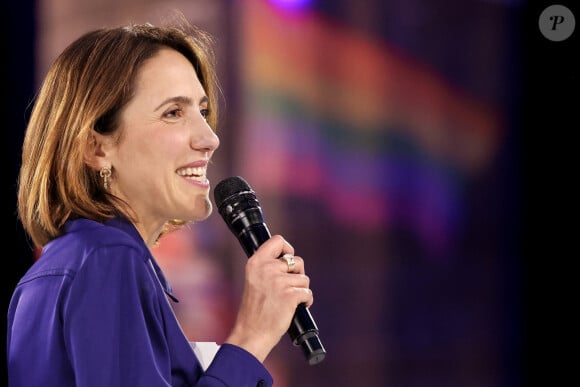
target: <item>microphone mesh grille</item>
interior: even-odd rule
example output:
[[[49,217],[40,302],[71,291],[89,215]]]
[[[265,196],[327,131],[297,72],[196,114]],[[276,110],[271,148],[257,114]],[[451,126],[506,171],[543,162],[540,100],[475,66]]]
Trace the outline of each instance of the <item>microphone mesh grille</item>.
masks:
[[[250,191],[252,190],[248,183],[240,176],[236,176],[234,177],[230,177],[223,180],[217,184],[214,190],[214,199],[218,208],[229,197],[237,193],[245,191]]]

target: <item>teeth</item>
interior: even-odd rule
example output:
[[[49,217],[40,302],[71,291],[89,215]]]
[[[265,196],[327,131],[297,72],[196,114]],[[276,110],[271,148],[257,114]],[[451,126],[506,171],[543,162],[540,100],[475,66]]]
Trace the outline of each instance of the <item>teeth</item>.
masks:
[[[183,168],[176,171],[178,175],[199,181],[206,181],[206,167],[189,167],[187,168]]]

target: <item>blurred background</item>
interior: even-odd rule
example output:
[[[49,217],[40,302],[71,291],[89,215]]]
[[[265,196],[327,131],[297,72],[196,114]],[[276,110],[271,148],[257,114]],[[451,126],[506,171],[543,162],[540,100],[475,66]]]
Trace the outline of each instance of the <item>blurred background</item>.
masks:
[[[551,114],[535,116],[536,108],[546,101],[543,91],[551,82],[537,77],[537,66],[553,66],[551,76],[577,95],[577,67],[565,56],[578,35],[554,49],[534,28],[544,3],[530,5],[522,0],[332,0],[101,0],[24,0],[9,3],[2,25],[3,78],[4,166],[9,168],[3,210],[7,243],[12,246],[3,295],[5,309],[15,284],[34,259],[15,215],[15,194],[21,143],[33,95],[52,61],[63,48],[87,30],[131,22],[161,23],[176,9],[214,37],[223,94],[219,135],[222,141],[209,174],[213,186],[228,176],[242,175],[257,192],[270,232],[283,234],[305,260],[316,300],[311,310],[328,353],[324,362],[311,367],[285,336],[266,361],[277,386],[518,386],[527,384],[528,282],[532,261],[524,253],[524,167],[533,164],[524,145],[551,140],[528,129],[542,124]],[[191,341],[222,341],[229,332],[239,300],[246,256],[216,211],[208,220],[165,237],[154,252],[180,300],[175,311]]]

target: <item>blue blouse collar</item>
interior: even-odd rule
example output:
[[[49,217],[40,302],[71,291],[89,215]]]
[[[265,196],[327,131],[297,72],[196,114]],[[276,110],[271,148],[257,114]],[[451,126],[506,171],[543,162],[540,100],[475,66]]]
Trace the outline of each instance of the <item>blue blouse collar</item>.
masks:
[[[135,240],[144,245],[145,250],[149,252],[148,257],[149,262],[161,285],[165,293],[175,302],[179,302],[177,298],[173,295],[171,287],[158,264],[136,228],[131,222],[123,218],[112,218],[102,223],[106,226],[119,229],[130,235]],[[70,220],[65,223],[65,231],[67,232],[74,231],[75,228],[80,227],[80,223],[91,222],[90,220],[81,218],[80,219]]]
[[[139,240],[141,243],[145,243],[142,238],[135,226],[130,222],[123,218],[113,218],[104,222],[105,225],[117,228],[123,230],[134,238]],[[149,261],[165,293],[175,302],[179,302],[179,300],[173,295],[171,286],[165,277],[161,269],[151,253],[149,255]],[[150,250],[147,248],[148,252]]]

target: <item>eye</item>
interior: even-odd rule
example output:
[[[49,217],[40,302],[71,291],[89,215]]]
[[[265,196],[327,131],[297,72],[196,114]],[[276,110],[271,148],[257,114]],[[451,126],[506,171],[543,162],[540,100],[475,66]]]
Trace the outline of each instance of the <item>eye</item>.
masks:
[[[183,112],[182,109],[178,108],[174,108],[176,109],[172,109],[167,111],[162,115],[166,118],[176,118],[181,117]]]
[[[210,113],[210,109],[208,108],[204,108],[200,110],[200,113],[204,119],[207,119]]]

